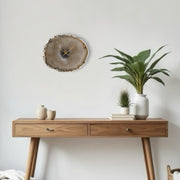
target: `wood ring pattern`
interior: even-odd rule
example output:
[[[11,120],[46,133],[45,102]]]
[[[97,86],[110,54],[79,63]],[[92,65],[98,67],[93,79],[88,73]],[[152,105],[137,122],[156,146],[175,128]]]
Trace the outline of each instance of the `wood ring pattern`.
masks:
[[[68,35],[58,35],[48,41],[44,48],[44,60],[47,65],[52,68],[59,71],[72,71],[77,69],[84,64],[88,54],[88,50],[86,44],[82,40],[77,37]]]

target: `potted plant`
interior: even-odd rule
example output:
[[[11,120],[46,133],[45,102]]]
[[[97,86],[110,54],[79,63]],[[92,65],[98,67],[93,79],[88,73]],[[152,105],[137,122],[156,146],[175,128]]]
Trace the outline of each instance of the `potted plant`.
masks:
[[[144,85],[151,79],[155,80],[163,85],[165,85],[164,81],[157,75],[162,74],[168,76],[169,76],[168,70],[166,69],[157,68],[157,64],[169,53],[165,53],[161,55],[161,56],[154,60],[155,57],[159,51],[165,47],[166,46],[162,46],[158,49],[151,55],[151,51],[150,49],[142,51],[135,56],[132,56],[125,53],[117,49],[114,49],[117,51],[118,55],[108,55],[101,57],[104,58],[113,58],[117,60],[116,62],[113,62],[109,64],[115,65],[119,66],[117,67],[112,69],[111,71],[117,71],[125,74],[121,74],[113,77],[123,79],[129,82],[136,90],[137,94],[135,99],[136,111],[136,118],[140,119],[144,119],[147,118],[148,114],[148,99],[143,95]]]
[[[123,114],[129,114],[129,105],[130,103],[129,94],[126,90],[122,90],[124,91],[121,91],[119,100],[119,104],[121,108],[120,109],[120,113]]]

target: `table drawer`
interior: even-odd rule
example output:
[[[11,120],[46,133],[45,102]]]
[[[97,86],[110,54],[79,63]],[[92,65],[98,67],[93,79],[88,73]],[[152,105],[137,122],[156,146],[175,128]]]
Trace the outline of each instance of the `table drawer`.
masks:
[[[165,124],[154,124],[148,125],[140,124],[136,125],[128,124],[94,124],[90,126],[91,132],[91,136],[112,136],[131,137],[148,137],[163,136],[167,136],[167,128]]]
[[[15,124],[13,131],[13,136],[26,137],[74,137],[87,136],[87,124],[52,124],[39,124],[35,123],[37,124]]]

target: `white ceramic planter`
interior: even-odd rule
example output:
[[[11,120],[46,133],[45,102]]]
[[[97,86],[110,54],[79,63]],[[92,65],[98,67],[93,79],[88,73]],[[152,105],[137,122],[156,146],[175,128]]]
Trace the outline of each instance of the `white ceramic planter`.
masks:
[[[127,107],[121,107],[120,110],[120,114],[124,114],[125,115],[129,114],[129,108]]]
[[[135,118],[138,119],[142,120],[143,119],[147,119],[147,118],[149,114],[149,101],[147,97],[145,96],[147,95],[141,94],[136,94],[133,102],[135,106]]]
[[[36,118],[41,120],[45,120],[47,117],[47,109],[43,106],[45,105],[40,105],[36,110]]]

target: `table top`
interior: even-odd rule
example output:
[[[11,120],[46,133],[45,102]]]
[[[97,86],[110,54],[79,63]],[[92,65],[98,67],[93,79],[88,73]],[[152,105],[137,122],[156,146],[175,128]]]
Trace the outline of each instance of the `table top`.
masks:
[[[168,123],[168,121],[164,119],[160,118],[151,118],[144,120],[112,120],[108,118],[57,118],[54,120],[41,120],[34,118],[20,118],[15,120],[14,119],[13,123],[41,123],[45,124],[52,123],[125,123],[140,124],[144,123],[146,124],[150,124]]]

